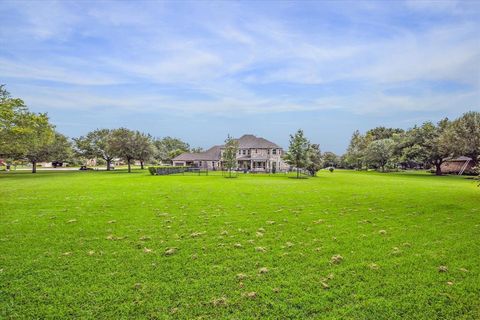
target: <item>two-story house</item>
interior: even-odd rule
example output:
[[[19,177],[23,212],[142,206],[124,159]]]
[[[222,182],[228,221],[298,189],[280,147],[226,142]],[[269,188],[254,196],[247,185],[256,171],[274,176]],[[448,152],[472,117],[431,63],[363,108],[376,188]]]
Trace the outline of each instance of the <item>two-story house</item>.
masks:
[[[237,139],[238,144],[237,161],[237,169],[244,169],[249,171],[262,172],[283,171],[288,169],[288,165],[282,160],[283,149],[276,144],[266,139],[249,134],[247,134]],[[173,165],[181,165],[194,166],[203,168],[207,168],[211,170],[218,170],[222,168],[222,158],[224,147],[223,145],[218,145],[200,153],[183,153],[172,160]]]

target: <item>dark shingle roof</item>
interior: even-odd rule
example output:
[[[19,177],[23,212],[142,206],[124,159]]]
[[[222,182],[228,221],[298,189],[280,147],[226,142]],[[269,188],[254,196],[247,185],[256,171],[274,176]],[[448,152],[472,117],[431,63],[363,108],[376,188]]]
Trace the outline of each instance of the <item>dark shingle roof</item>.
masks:
[[[173,161],[219,161],[221,158],[221,149],[225,145],[217,145],[209,149],[204,152],[196,153],[185,153],[181,154],[173,159]],[[262,149],[281,148],[276,144],[270,141],[263,138],[257,137],[251,134],[245,134],[237,140],[239,145],[239,149],[245,149],[254,148]]]
[[[245,149],[252,148],[280,148],[279,146],[272,142],[263,138],[260,138],[255,136],[251,134],[245,134],[237,140],[239,144],[239,148],[243,149],[244,147]]]
[[[173,161],[205,161],[209,160],[214,161],[219,161],[220,159],[220,150],[221,146],[213,146],[213,147],[209,149],[204,152],[196,153],[185,153],[181,154],[173,159]]]

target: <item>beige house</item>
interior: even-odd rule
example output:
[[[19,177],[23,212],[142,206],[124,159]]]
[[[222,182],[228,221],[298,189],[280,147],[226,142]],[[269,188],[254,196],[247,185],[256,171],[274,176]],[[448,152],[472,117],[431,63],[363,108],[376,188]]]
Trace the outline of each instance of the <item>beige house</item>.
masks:
[[[247,134],[237,139],[238,143],[237,164],[237,169],[258,172],[284,171],[288,169],[288,165],[282,160],[283,149],[276,144],[263,138],[254,136],[255,135]],[[214,170],[220,170],[222,167],[222,157],[224,149],[224,145],[218,145],[212,147],[204,152],[198,153],[183,153],[172,160],[174,166],[192,166]]]

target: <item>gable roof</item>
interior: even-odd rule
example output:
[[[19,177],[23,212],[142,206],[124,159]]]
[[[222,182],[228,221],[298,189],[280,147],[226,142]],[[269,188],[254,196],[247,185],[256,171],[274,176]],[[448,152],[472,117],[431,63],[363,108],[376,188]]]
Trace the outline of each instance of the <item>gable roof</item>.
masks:
[[[278,145],[270,141],[260,137],[257,137],[251,134],[246,134],[235,140],[237,140],[239,145],[239,148],[243,149],[254,148],[280,148]]]
[[[203,152],[197,153],[183,153],[176,157],[171,160],[175,161],[205,161],[210,160],[215,161],[219,161],[221,156],[220,152],[221,146],[217,145],[218,146],[214,146],[207,150]]]
[[[171,160],[173,161],[220,161],[221,157],[221,149],[224,148],[224,145],[216,145],[207,150],[203,152],[197,153],[183,153],[176,157]],[[251,134],[246,134],[241,137],[234,140],[238,141],[239,149],[244,149],[255,148],[261,149],[282,148],[274,143],[261,137],[257,137]]]
[[[464,156],[461,156],[457,158],[449,158],[445,160],[447,161],[471,161],[472,159],[472,158]]]

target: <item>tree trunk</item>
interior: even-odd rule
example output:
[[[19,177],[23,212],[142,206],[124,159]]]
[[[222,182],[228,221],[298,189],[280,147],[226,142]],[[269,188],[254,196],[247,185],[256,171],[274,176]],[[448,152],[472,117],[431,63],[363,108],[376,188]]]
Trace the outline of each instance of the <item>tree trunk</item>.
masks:
[[[297,166],[297,180],[299,177],[299,168]]]
[[[142,170],[144,170],[144,161],[140,161],[141,169]]]
[[[111,169],[111,160],[106,160],[107,162],[107,169],[105,170],[110,171]]]
[[[127,160],[128,166],[128,173],[131,173],[131,166],[130,159]]]
[[[36,161],[32,161],[32,173],[36,173],[37,171],[37,166],[36,168],[37,164]]]
[[[441,162],[436,162],[435,164],[436,170],[435,174],[438,176],[441,176],[442,175],[441,166]]]

